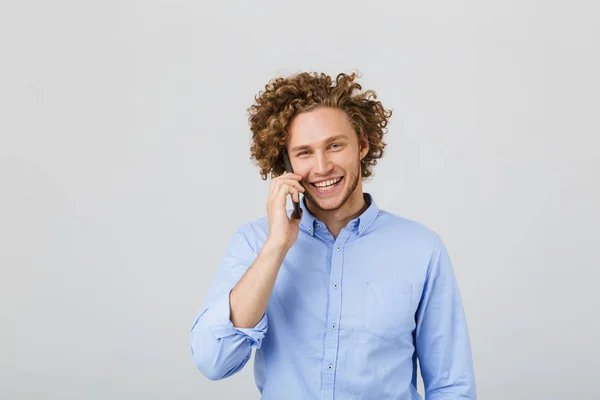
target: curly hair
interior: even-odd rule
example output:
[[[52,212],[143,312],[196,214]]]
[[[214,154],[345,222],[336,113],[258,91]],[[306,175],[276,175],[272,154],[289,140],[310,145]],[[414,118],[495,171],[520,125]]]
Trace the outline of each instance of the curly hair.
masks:
[[[362,179],[372,176],[372,168],[383,155],[383,151],[386,145],[383,141],[383,135],[388,132],[386,127],[392,114],[392,110],[385,110],[380,101],[376,101],[377,95],[372,89],[361,93],[362,86],[354,80],[360,76],[356,73],[349,74],[339,73],[333,86],[331,77],[323,73],[303,72],[286,78],[280,77],[272,79],[255,98],[255,103],[248,110],[248,120],[252,134],[251,159],[260,169],[262,179],[266,180],[269,173],[273,176],[278,176],[284,173],[282,150],[289,136],[288,128],[293,118],[300,113],[309,111],[322,107],[338,108],[345,111],[359,139],[367,139],[369,144],[368,154],[361,160]]]

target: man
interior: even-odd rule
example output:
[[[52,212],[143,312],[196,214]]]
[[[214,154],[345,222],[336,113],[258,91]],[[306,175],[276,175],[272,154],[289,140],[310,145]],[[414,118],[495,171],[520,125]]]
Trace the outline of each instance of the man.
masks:
[[[460,294],[447,250],[437,234],[421,224],[379,209],[372,195],[362,192],[362,183],[383,153],[385,128],[392,113],[384,109],[373,91],[362,92],[355,75],[339,74],[335,82],[327,75],[303,73],[270,81],[251,108],[249,121],[253,135],[252,156],[260,167],[262,178],[272,175],[267,202],[267,217],[241,225],[231,240],[208,294],[205,306],[191,328],[191,349],[195,363],[202,373],[211,380],[227,378],[242,369],[255,349],[255,379],[263,400],[347,399],[421,399],[416,388],[416,364],[419,360],[427,400],[477,399],[468,332]],[[301,204],[302,215],[297,220],[286,206],[287,195]],[[284,147],[288,152],[294,173],[284,172],[282,159]]]

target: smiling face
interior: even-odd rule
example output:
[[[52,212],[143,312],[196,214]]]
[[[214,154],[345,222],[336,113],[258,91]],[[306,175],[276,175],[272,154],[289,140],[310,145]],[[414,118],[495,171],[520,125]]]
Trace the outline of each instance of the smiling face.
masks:
[[[365,141],[361,149],[357,135],[353,128],[347,115],[343,110],[335,108],[320,108],[298,114],[292,121],[289,127],[290,136],[287,145],[288,151],[294,172],[303,177],[302,183],[306,190],[304,194],[310,209],[314,207],[318,210],[325,211],[335,211],[347,208],[351,211],[353,207],[363,201],[361,173],[361,159],[368,153],[368,146]]]

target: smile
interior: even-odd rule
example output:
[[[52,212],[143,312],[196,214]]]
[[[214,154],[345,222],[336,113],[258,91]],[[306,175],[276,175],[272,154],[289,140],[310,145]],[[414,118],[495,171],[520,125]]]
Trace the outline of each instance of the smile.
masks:
[[[311,183],[311,186],[312,185],[318,189],[318,192],[324,193],[332,191],[338,184],[342,181],[343,177],[339,177],[339,178],[332,179],[327,181],[316,183]]]

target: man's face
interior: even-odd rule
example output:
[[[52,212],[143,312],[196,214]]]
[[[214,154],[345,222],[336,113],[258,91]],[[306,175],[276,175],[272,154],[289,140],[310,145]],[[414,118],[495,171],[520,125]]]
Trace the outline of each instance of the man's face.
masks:
[[[323,211],[333,211],[342,207],[351,196],[358,190],[362,197],[361,172],[360,160],[369,152],[367,145],[360,149],[358,137],[344,111],[336,108],[321,108],[297,115],[292,121],[289,128],[290,136],[287,146],[294,173],[304,177],[302,183],[306,190],[304,194],[308,200]]]

